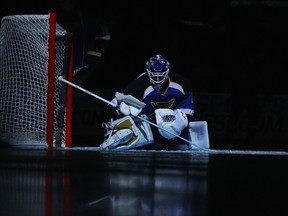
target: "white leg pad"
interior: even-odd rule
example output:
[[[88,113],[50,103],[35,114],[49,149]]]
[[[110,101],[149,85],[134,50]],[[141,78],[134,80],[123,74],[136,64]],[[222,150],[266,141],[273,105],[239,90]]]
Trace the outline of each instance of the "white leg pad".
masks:
[[[135,148],[155,142],[154,141],[154,139],[150,124],[146,122],[142,121],[138,121],[133,125],[132,129],[134,133],[134,135],[130,141],[124,145],[117,147],[114,149],[122,150],[126,150]]]
[[[120,144],[128,142],[133,136],[133,131],[129,129],[122,129],[117,131],[110,137],[109,137],[100,145],[101,149],[112,149],[116,146]]]
[[[129,116],[125,116],[125,117],[116,120],[111,123],[111,129],[109,130],[105,136],[106,139],[104,141],[100,146],[103,150],[111,149],[126,150],[131,149],[148,144],[153,142],[154,140],[151,128],[149,124],[145,122],[141,121],[137,122],[137,126],[135,123],[133,119]]]

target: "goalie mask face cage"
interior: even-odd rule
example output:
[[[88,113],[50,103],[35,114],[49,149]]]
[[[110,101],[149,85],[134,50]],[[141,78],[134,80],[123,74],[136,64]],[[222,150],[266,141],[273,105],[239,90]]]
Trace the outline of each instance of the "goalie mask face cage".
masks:
[[[154,55],[147,61],[146,66],[146,70],[150,81],[154,89],[157,93],[161,93],[162,89],[163,86],[167,79],[169,74],[169,70],[170,64],[166,58],[161,55],[157,54],[158,55]]]

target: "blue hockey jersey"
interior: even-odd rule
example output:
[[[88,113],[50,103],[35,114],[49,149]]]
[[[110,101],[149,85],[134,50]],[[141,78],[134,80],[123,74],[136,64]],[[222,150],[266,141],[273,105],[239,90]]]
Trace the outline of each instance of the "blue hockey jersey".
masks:
[[[189,79],[179,74],[170,72],[168,79],[164,85],[162,93],[157,93],[153,88],[149,80],[147,73],[144,72],[140,75],[125,88],[123,94],[129,94],[135,97],[147,105],[142,109],[142,113],[146,115],[151,118],[154,118],[155,110],[159,108],[180,109],[189,116],[187,117],[194,115],[194,105],[192,92],[191,83]]]

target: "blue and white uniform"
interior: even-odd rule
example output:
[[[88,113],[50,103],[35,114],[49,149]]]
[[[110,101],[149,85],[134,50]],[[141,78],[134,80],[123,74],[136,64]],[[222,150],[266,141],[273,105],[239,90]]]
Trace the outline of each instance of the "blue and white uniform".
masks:
[[[170,72],[168,78],[162,88],[162,93],[157,93],[150,82],[146,72],[140,75],[125,88],[123,93],[132,95],[147,105],[142,109],[142,114],[146,114],[150,118],[155,121],[155,110],[161,108],[168,108],[173,110],[177,109],[181,109],[187,116],[189,119],[194,113],[194,105],[191,84],[190,80],[183,76],[182,75]]]

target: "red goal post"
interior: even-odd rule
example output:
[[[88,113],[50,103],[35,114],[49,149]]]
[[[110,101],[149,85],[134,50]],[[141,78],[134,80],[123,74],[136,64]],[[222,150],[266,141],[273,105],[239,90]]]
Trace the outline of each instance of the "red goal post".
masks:
[[[56,14],[53,12],[49,14],[39,15],[32,15],[28,14],[20,15],[12,15],[3,17],[1,21],[0,36],[0,141],[13,146],[35,146],[52,148],[55,147],[71,147],[72,101],[72,87],[66,85],[57,78],[63,76],[72,82],[72,69],[73,65],[72,61],[73,51],[72,35],[56,21]]]

